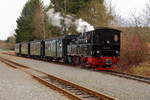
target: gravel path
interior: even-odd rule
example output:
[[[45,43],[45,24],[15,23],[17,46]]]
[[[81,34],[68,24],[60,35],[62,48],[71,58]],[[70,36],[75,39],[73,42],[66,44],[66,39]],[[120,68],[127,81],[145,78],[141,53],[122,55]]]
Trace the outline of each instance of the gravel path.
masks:
[[[0,100],[68,100],[67,98],[56,92],[48,88],[34,80],[29,76],[21,71],[20,71],[16,69],[16,70],[9,68],[4,64],[0,62]]]
[[[140,82],[133,80],[121,78],[116,76],[112,76],[110,75],[92,71],[78,68],[68,67],[61,65],[53,64],[46,62],[34,60],[24,58],[14,57],[11,56],[11,60],[13,60],[28,66],[39,69],[42,71],[55,75],[62,78],[73,82],[83,86],[88,87],[92,89],[100,92],[117,98],[121,100],[150,100],[150,84]],[[6,55],[5,56],[6,58]]]

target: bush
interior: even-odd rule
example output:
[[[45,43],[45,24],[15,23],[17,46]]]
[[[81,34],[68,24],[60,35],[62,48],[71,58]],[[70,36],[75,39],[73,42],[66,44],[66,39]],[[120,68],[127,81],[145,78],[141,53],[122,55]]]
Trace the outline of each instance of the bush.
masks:
[[[131,65],[137,65],[142,62],[145,61],[146,56],[147,52],[147,47],[145,42],[142,38],[138,33],[134,33],[136,32],[135,30],[125,29],[124,30],[123,34],[122,32],[121,43],[121,55],[120,60],[121,58],[120,62],[121,66],[129,67]]]

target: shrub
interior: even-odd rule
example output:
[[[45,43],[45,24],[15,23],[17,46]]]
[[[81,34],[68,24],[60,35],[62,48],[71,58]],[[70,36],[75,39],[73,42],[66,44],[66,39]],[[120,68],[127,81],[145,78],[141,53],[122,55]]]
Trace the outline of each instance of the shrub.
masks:
[[[121,51],[120,64],[123,65],[121,66],[126,65],[125,67],[129,67],[131,65],[137,65],[142,62],[145,61],[146,56],[147,52],[147,47],[145,42],[142,38],[138,33],[134,33],[136,32],[135,30],[125,29],[123,33],[122,32],[121,43]]]

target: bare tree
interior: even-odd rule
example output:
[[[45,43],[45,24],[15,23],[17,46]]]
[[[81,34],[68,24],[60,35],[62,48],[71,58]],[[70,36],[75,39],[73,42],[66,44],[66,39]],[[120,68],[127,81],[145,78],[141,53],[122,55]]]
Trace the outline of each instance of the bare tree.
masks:
[[[145,28],[146,27],[150,26],[150,3],[147,3],[146,5],[146,9],[144,11],[145,24]]]

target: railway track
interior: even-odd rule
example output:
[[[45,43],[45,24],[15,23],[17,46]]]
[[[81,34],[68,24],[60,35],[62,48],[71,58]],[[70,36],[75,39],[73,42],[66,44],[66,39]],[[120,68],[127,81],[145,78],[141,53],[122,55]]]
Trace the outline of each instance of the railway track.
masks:
[[[103,73],[105,73],[117,76],[129,79],[135,80],[146,83],[150,84],[150,78],[148,77],[147,77],[136,75],[126,73],[114,71],[106,71]]]
[[[121,77],[134,80],[146,83],[150,84],[150,78],[148,77],[147,77],[136,75],[126,73],[115,71],[101,71],[97,70],[99,71],[91,69],[93,71],[95,71],[108,74]],[[56,64],[66,65],[70,67],[71,66],[72,68],[73,65],[70,65],[66,64],[59,62],[61,63],[57,62],[49,61],[48,62]],[[16,56],[12,54],[4,53],[4,54],[12,56],[15,56],[16,58]],[[36,60],[38,60],[37,58]],[[47,61],[46,60],[46,62],[47,62]],[[88,70],[89,70],[89,69],[88,68]]]
[[[105,95],[101,93],[96,92],[92,90],[86,88],[75,84],[70,82],[57,77],[40,71],[24,65],[20,64],[4,58],[0,57],[0,61],[4,63],[13,68],[18,69],[28,74],[41,83],[51,88],[52,89],[57,91],[63,94],[69,98],[73,100],[118,100],[118,99]]]

